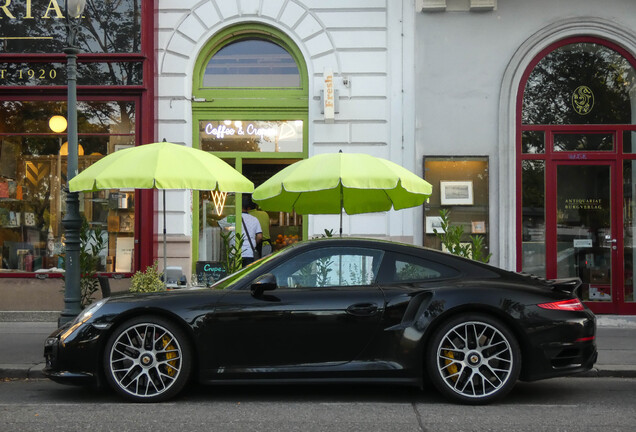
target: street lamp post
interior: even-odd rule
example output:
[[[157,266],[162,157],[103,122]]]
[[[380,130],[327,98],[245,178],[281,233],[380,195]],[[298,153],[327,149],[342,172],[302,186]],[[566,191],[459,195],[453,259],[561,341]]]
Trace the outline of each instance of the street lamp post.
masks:
[[[68,123],[67,136],[68,147],[67,170],[67,181],[71,180],[78,172],[78,144],[77,121],[77,96],[76,91],[77,69],[77,55],[79,51],[77,44],[77,34],[80,28],[80,19],[85,6],[86,0],[65,0],[65,14],[67,34],[67,45],[64,52],[67,58],[67,119]],[[66,212],[62,221],[65,232],[65,247],[66,245],[64,307],[57,324],[62,325],[74,319],[81,311],[80,266],[80,230],[82,221],[79,209],[79,198],[77,192],[72,193],[67,190],[66,199]]]

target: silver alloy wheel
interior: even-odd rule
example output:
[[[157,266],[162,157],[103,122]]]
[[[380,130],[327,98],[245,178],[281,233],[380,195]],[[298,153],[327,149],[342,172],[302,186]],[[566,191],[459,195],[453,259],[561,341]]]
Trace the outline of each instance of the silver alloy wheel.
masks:
[[[467,398],[483,398],[494,394],[502,388],[510,378],[514,365],[514,358],[512,349],[509,341],[497,328],[487,323],[476,321],[467,321],[453,327],[442,337],[437,349],[437,369],[444,383],[453,391]]]
[[[177,380],[181,371],[183,359],[182,349],[176,337],[163,326],[153,323],[140,323],[126,329],[119,334],[113,344],[109,354],[109,368],[113,378],[119,387],[128,394],[141,398],[151,398],[162,394],[172,387]]]

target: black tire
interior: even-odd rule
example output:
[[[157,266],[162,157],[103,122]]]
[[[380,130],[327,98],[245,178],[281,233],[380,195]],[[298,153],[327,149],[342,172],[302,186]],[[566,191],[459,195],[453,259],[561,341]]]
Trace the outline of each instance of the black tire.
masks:
[[[185,335],[180,328],[164,318],[153,316],[141,316],[127,321],[117,327],[106,343],[103,358],[104,371],[106,380],[115,391],[126,398],[138,402],[158,402],[170,399],[181,391],[189,379],[192,363],[191,348]]]
[[[474,405],[490,403],[505,396],[515,385],[521,369],[521,355],[519,345],[513,333],[500,321],[488,315],[477,313],[472,313],[455,317],[444,323],[436,330],[429,343],[425,357],[427,372],[434,386],[446,397],[455,402]]]

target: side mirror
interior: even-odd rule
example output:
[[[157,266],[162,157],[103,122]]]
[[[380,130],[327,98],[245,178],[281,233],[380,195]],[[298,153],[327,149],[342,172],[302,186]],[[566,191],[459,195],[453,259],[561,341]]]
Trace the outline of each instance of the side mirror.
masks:
[[[276,277],[270,273],[266,273],[257,278],[251,286],[251,292],[254,297],[260,297],[263,293],[265,291],[275,290],[278,286],[277,285]]]

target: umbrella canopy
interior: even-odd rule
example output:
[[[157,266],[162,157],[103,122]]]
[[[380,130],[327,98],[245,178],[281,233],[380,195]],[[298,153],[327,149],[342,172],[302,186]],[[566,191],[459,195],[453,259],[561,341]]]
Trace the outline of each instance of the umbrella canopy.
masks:
[[[160,142],[133,147],[115,152],[101,159],[74,177],[69,183],[69,191],[94,191],[104,189],[132,188],[141,189],[177,189],[218,190],[222,192],[253,192],[253,183],[220,158],[201,150],[167,142]]]
[[[321,154],[295,163],[282,170],[255,189],[252,198],[265,210],[295,212],[302,214],[342,214],[343,209],[349,215],[363,213],[387,211],[392,208],[396,210],[422,205],[432,192],[432,186],[414,173],[393,162],[366,154],[341,153]]]
[[[165,189],[217,190],[221,192],[234,192],[249,193],[254,190],[253,183],[220,158],[201,150],[167,142],[158,142],[120,150],[104,157],[80,173],[69,181],[69,190],[72,192],[130,188],[141,189],[164,189],[163,201],[164,225],[163,229],[164,271],[166,267],[166,242]]]

